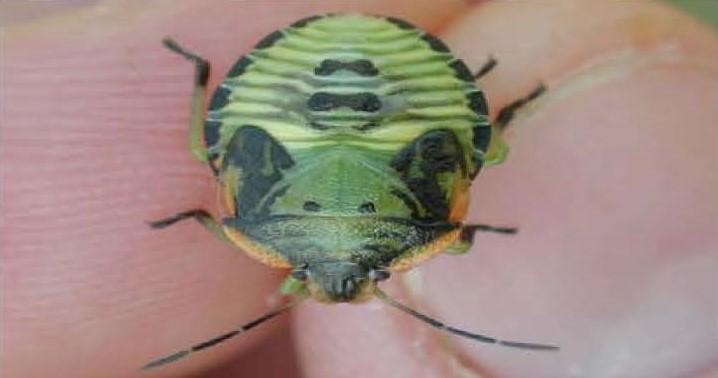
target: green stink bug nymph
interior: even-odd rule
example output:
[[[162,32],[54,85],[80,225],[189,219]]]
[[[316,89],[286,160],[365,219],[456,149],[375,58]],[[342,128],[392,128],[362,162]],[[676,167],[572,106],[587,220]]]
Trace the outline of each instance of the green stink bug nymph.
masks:
[[[303,19],[262,39],[251,52],[238,60],[211,98],[208,109],[204,110],[210,63],[167,38],[164,45],[196,64],[190,144],[192,153],[211,168],[221,188],[225,218],[218,222],[205,210],[193,209],[151,224],[160,229],[192,217],[221,239],[238,247],[265,264],[291,271],[282,289],[296,299],[288,305],[268,313],[238,329],[149,363],[144,368],[156,367],[222,342],[279,314],[308,296],[322,302],[361,302],[374,297],[441,330],[478,341],[525,349],[556,350],[556,346],[500,340],[450,327],[389,298],[376,285],[392,273],[405,271],[441,252],[462,253],[468,251],[476,231],[513,233],[516,229],[463,223],[468,208],[470,184],[483,166],[497,164],[505,158],[507,147],[499,135],[517,109],[544,92],[543,86],[504,108],[492,124],[484,95],[474,81],[496,66],[492,58],[475,74],[437,38],[397,18],[347,14],[334,14]]]

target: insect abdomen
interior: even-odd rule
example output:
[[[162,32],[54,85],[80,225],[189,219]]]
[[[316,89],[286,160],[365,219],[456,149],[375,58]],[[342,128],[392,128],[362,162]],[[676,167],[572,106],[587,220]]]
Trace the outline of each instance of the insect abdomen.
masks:
[[[483,100],[466,66],[452,55],[438,39],[397,20],[359,15],[330,15],[313,19],[274,33],[257,44],[257,48],[237,63],[212,100],[207,128],[207,142],[210,148],[220,154],[236,128],[247,124],[263,128],[291,151],[329,143],[345,143],[384,151],[398,149],[426,131],[437,128],[450,128],[459,134],[468,151],[472,148],[473,127],[488,127]]]

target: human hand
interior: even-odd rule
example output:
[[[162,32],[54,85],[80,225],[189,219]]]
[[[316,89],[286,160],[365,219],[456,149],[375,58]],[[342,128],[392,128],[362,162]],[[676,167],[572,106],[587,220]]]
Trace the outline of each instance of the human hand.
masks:
[[[4,195],[2,212],[4,312],[2,366],[7,377],[106,377],[157,376],[300,376],[377,376],[456,376],[472,373],[488,376],[680,376],[705,372],[718,363],[717,300],[713,291],[718,283],[718,198],[717,42],[712,34],[685,16],[652,3],[581,5],[554,5],[502,2],[470,7],[459,2],[383,2],[293,4],[192,2],[100,3],[86,9],[6,30],[3,63],[2,151]],[[201,227],[190,223],[154,232],[144,223],[191,207],[215,208],[214,187],[207,168],[193,161],[187,147],[192,66],[161,47],[160,40],[168,34],[207,57],[214,67],[209,87],[217,85],[233,62],[263,36],[306,15],[349,10],[398,16],[441,35],[457,55],[476,68],[492,53],[500,66],[481,82],[494,111],[544,80],[551,90],[508,130],[512,151],[506,164],[480,173],[473,188],[474,201],[469,220],[520,226],[518,236],[478,235],[474,253],[461,257],[444,256],[426,263],[406,278],[396,275],[387,289],[452,325],[510,339],[557,343],[563,347],[559,353],[537,353],[476,344],[444,335],[381,304],[327,306],[306,302],[292,314],[184,361],[142,374],[138,369],[144,363],[223,332],[266,311],[282,276],[208,236]]]

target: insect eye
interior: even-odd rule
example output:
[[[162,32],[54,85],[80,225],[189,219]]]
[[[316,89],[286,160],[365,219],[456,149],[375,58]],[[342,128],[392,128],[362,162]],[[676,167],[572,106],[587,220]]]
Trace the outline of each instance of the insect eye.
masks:
[[[369,278],[374,281],[382,281],[388,279],[391,275],[390,271],[384,270],[373,270],[369,272]]]
[[[302,281],[306,281],[308,278],[308,272],[304,269],[300,269],[296,270],[293,270],[291,274],[292,277],[297,280]]]

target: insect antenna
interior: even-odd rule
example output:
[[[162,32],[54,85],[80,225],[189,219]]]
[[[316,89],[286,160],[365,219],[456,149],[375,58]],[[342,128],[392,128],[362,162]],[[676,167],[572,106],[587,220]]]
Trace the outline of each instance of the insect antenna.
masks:
[[[287,304],[278,308],[268,312],[258,318],[243,325],[236,329],[192,346],[189,348],[166,356],[150,362],[142,366],[142,370],[147,370],[176,361],[185,357],[192,353],[214,346],[231,338],[249,330],[285,312],[301,302],[302,298],[298,298]]]
[[[513,341],[501,340],[488,336],[470,332],[456,328],[450,326],[408,307],[405,305],[391,298],[378,288],[375,288],[375,296],[385,303],[410,315],[440,330],[476,341],[491,344],[496,344],[509,347],[533,350],[550,351],[558,351],[560,347],[552,345]]]

